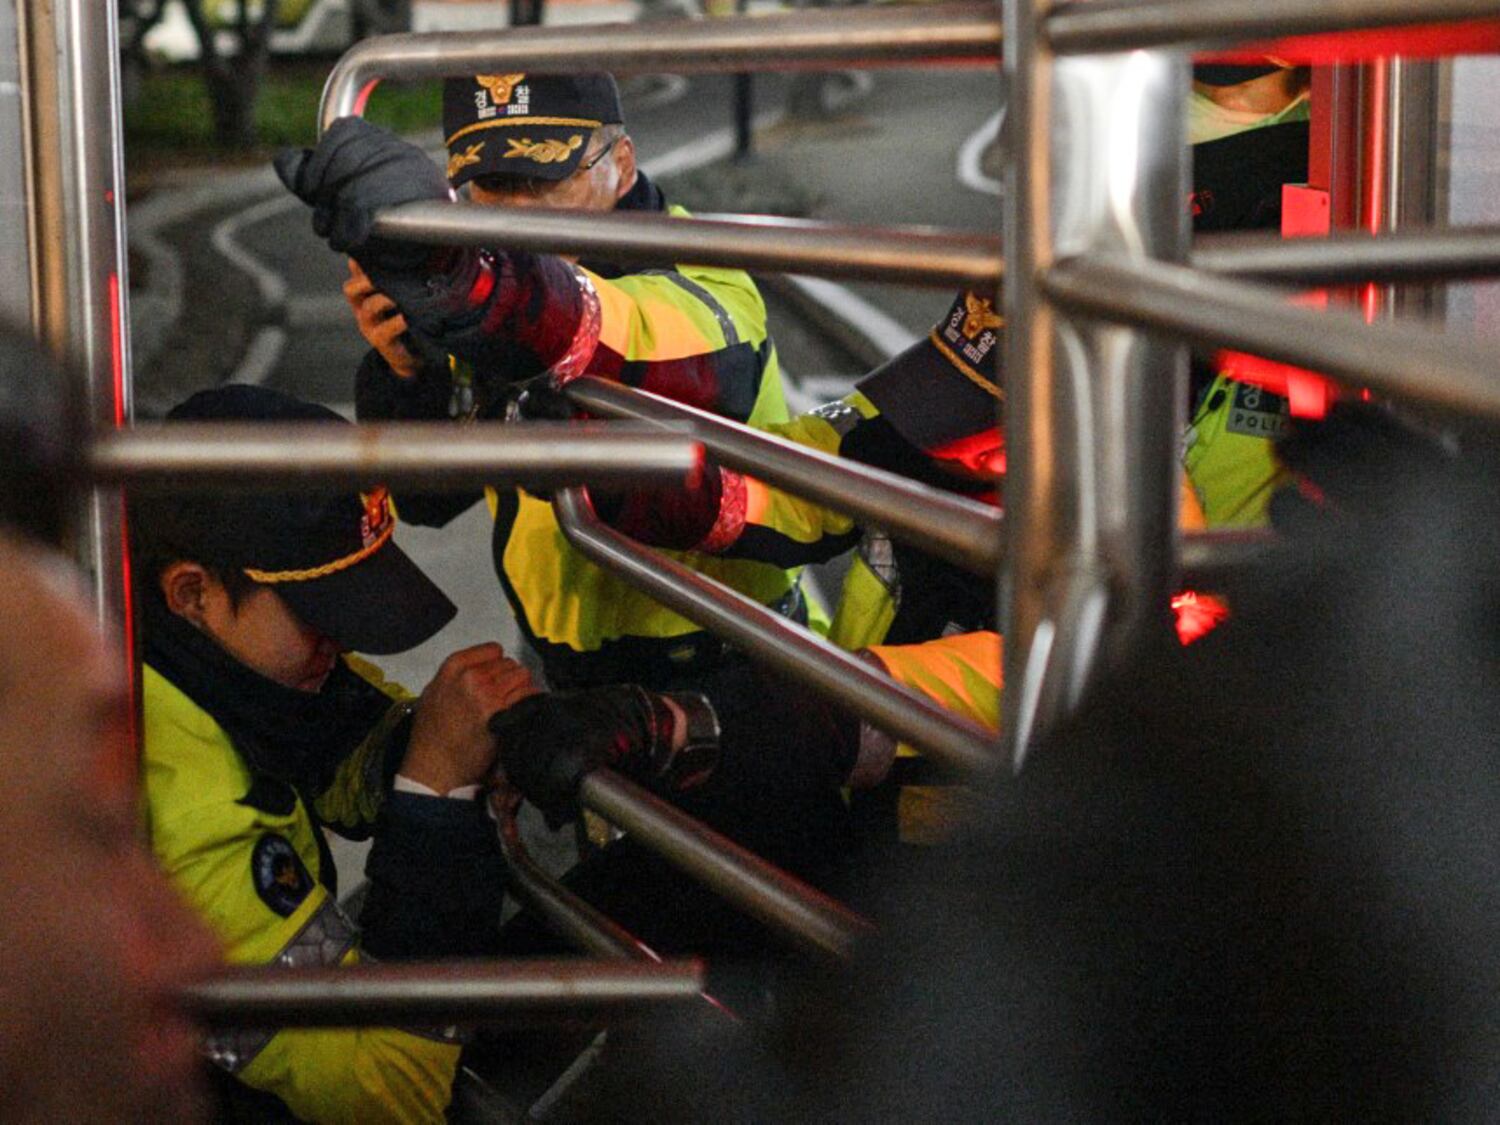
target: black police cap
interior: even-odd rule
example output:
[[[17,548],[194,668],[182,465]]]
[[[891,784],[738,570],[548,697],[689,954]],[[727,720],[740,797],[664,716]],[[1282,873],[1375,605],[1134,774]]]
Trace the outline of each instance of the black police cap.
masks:
[[[449,155],[448,178],[455,187],[482,175],[500,175],[543,180],[561,180],[572,174],[582,159],[592,133],[603,125],[624,124],[618,88],[610,74],[544,75],[510,73],[446,79],[444,87],[443,126]]]
[[[301,619],[345,649],[375,654],[398,653],[429,639],[457,614],[454,605],[391,539],[395,519],[386,490],[378,485],[365,493],[322,491],[210,495],[196,494],[185,497],[197,542],[256,582],[273,588]],[[195,394],[169,412],[168,421],[247,421],[348,424],[332,410],[259,386],[228,384]]]

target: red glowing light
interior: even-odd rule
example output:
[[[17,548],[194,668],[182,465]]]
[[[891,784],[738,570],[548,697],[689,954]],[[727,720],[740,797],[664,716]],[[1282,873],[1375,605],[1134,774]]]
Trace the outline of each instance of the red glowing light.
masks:
[[[1229,617],[1228,605],[1221,598],[1192,591],[1185,591],[1173,597],[1171,603],[1176,619],[1176,629],[1180,643],[1185,646],[1199,640]]]

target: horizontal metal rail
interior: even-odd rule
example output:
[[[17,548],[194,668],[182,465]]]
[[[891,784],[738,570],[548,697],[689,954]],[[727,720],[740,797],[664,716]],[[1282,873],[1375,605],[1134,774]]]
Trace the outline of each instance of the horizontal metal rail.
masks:
[[[337,62],[326,83],[319,111],[320,131],[340,117],[360,113],[372,86],[384,79],[414,80],[513,71],[560,73],[607,69],[617,74],[652,72],[702,73],[848,66],[897,66],[924,63],[998,63],[1001,38],[1001,13],[995,4],[978,3],[804,11],[780,16],[725,18],[665,24],[661,22],[392,35],[367,39],[354,46]]]
[[[657,601],[730,641],[751,656],[793,676],[826,697],[886,731],[966,774],[995,770],[1000,764],[997,741],[991,731],[952,713],[922,695],[898,683],[853,655],[790,621],[765,606],[698,573],[659,552],[643,547],[599,521],[582,489],[566,489],[555,494],[554,506],[560,527],[570,542],[591,561],[654,597]]]
[[[1224,46],[1260,39],[1279,39],[1298,35],[1439,22],[1469,20],[1500,16],[1500,5],[1494,0],[1344,0],[1314,5],[1297,0],[1270,0],[1249,4],[1236,0],[1070,0],[1051,6],[1043,23],[1043,35],[1053,52],[1060,55],[1120,52],[1173,45],[1198,47]]]
[[[1413,282],[1500,276],[1500,227],[1471,227],[1436,230],[1412,230],[1375,235],[1341,234],[1326,238],[1282,238],[1259,235],[1225,235],[1205,237],[1196,242],[1190,258],[1194,267],[1218,274],[1256,278],[1264,281],[1318,285],[1370,282]]]
[[[491,795],[491,807],[496,816],[499,841],[508,876],[507,888],[560,936],[578,948],[603,958],[658,962],[662,959],[643,942],[617,923],[564,887],[538,866],[524,845],[517,821],[515,804],[501,788]]]
[[[633,420],[691,424],[691,433],[700,440],[712,458],[733,469],[841,511],[982,576],[992,577],[1002,558],[1002,518],[997,509],[919,483],[900,476],[823,453],[661,397],[593,376],[570,381],[565,390],[574,402],[595,413]]]
[[[1500,419],[1500,360],[1493,352],[1417,325],[1365,324],[1357,315],[1339,310],[1315,311],[1290,305],[1282,292],[1169,264],[1098,256],[1090,259],[1068,259],[1042,275],[1040,285],[1050,300],[1068,310],[1171,334],[1201,345],[1234,347],[1275,360],[1316,370],[1351,384],[1444,409]]]
[[[1247,565],[1264,560],[1282,541],[1272,532],[1260,529],[1203,531],[1182,535],[1179,547],[1179,563],[1182,580],[1188,587],[1205,591],[1219,590],[1231,585],[1235,576],[1242,573]]]
[[[363,965],[323,969],[289,969],[272,966],[236,967],[184,988],[179,996],[186,1011],[202,1023],[219,1026],[336,1026],[340,1027],[472,1023],[531,1026],[559,1021],[632,1018],[699,1001],[705,973],[698,961],[651,962],[568,960],[521,960],[489,963],[469,961]]]
[[[496,247],[525,251],[577,253],[627,265],[671,265],[675,262],[953,288],[996,289],[1002,276],[998,236],[930,227],[875,227],[756,216],[723,216],[690,219],[635,213],[583,214],[577,211],[499,207],[465,203],[426,202],[408,204],[379,213],[374,233],[393,240],[441,245]]]
[[[869,923],[848,908],[783,871],[613,771],[601,768],[588,773],[580,786],[580,802],[749,915],[807,949],[846,961],[860,939],[873,931]]]
[[[461,427],[448,423],[401,423],[344,427],[317,423],[172,423],[147,424],[97,435],[90,449],[89,472],[97,483],[182,488],[186,481],[216,488],[278,488],[317,485],[367,486],[376,480],[391,485],[434,487],[487,484],[512,478],[542,487],[606,481],[623,486],[684,480],[702,466],[702,447],[688,435],[665,433],[660,427],[580,426],[575,423],[527,423],[524,427],[490,422]]]

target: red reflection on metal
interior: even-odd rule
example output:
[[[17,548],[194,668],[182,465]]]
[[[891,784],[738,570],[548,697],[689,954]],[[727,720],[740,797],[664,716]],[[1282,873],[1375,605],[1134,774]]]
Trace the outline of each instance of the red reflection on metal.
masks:
[[[1387,224],[1387,190],[1390,123],[1388,102],[1390,70],[1389,59],[1373,59],[1365,68],[1360,197],[1360,224],[1372,235],[1381,235]],[[1387,287],[1368,282],[1360,288],[1360,306],[1366,323],[1373,323],[1381,314]]]
[[[126,395],[124,377],[122,297],[118,274],[112,271],[108,280],[108,297],[111,333],[110,337],[113,386],[113,414],[115,428],[124,426]]]
[[[1180,643],[1186,646],[1200,639],[1228,618],[1229,610],[1227,603],[1220,598],[1189,590],[1178,594],[1170,601],[1175,617],[1175,626]]]
[[[1217,369],[1229,378],[1258,386],[1271,393],[1287,398],[1293,417],[1321,419],[1337,395],[1337,386],[1316,372],[1240,352],[1222,351],[1217,355]]]
[[[1418,24],[1335,33],[1288,37],[1243,45],[1234,49],[1195,56],[1195,61],[1258,64],[1269,55],[1296,65],[1328,65],[1397,55],[1415,58],[1429,58],[1455,55],[1500,53],[1500,19],[1483,19],[1445,24]]]
[[[357,95],[354,104],[354,114],[362,117],[366,110],[368,100],[380,82],[379,78],[368,81]]]
[[[123,645],[129,683],[130,698],[134,701],[129,718],[130,727],[127,753],[133,755],[128,763],[133,777],[139,761],[139,695],[137,679],[136,642],[136,625],[126,507],[123,495],[114,495],[111,501],[119,506],[121,577],[120,607]],[[115,428],[123,428],[126,418],[126,395],[124,360],[122,293],[118,273],[112,271],[108,278],[108,300],[110,320],[111,362],[113,396],[112,413]]]
[[[128,764],[133,774],[138,769],[141,751],[140,709],[141,705],[138,677],[136,614],[129,544],[128,512],[123,495],[114,501],[120,505],[120,524],[122,583],[120,612],[122,620],[122,641],[128,674],[128,690],[132,705],[129,710],[128,753],[130,757]]]

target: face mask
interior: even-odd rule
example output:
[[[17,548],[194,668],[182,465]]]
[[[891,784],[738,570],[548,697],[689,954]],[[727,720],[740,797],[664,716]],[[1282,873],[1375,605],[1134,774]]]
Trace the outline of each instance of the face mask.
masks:
[[[1187,130],[1189,143],[1194,145],[1217,140],[1240,133],[1306,117],[1308,109],[1306,93],[1279,111],[1268,115],[1247,111],[1236,111],[1219,105],[1206,95],[1194,90],[1189,93],[1187,105]]]

